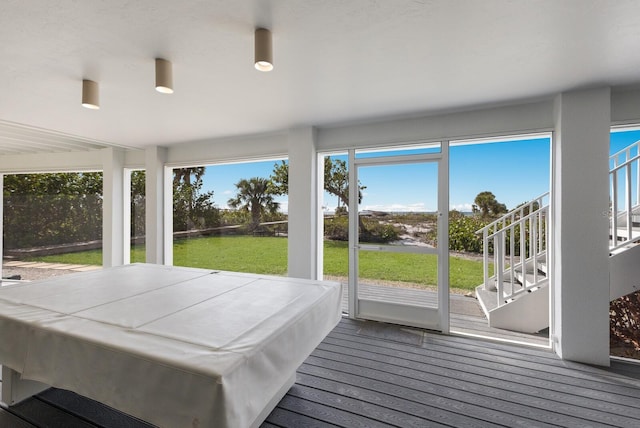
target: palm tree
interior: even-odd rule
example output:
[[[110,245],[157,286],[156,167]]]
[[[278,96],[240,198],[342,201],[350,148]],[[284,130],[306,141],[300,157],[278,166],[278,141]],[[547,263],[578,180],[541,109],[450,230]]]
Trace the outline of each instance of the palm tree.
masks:
[[[203,226],[201,219],[203,216],[203,211],[207,211],[213,208],[213,191],[207,192],[200,194],[203,184],[202,178],[206,171],[205,167],[174,168],[173,183],[174,221],[174,230],[188,230]]]
[[[205,167],[188,167],[184,168],[175,168],[174,173],[173,182],[175,187],[179,186],[181,182],[187,185],[187,186],[191,186],[191,176],[193,175],[196,181],[202,178],[205,172]]]
[[[253,230],[257,228],[260,222],[262,216],[265,212],[274,213],[278,210],[280,204],[274,201],[272,190],[269,179],[258,177],[254,177],[250,179],[242,179],[235,185],[237,189],[237,196],[228,200],[228,205],[234,208],[249,211],[252,219],[251,228]]]

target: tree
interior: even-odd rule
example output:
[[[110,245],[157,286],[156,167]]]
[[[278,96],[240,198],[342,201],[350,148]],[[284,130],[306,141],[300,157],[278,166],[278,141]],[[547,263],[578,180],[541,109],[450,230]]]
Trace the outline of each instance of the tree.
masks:
[[[517,206],[516,209],[522,209],[522,216],[526,216],[532,212],[536,211],[540,208],[540,204],[536,201],[532,202],[534,203],[526,202],[522,203]]]
[[[338,159],[332,160],[329,156],[325,158],[324,167],[324,190],[333,195],[338,197],[338,201],[337,212],[341,206],[348,207],[349,203],[349,179],[346,161]],[[362,202],[362,190],[367,189],[358,182],[358,203]]]
[[[345,161],[338,159],[333,159],[327,155],[324,162],[324,190],[338,198],[338,204],[336,212],[346,211],[349,201],[349,183],[347,165]],[[288,194],[288,184],[289,174],[288,163],[284,161],[280,161],[280,163],[276,163],[271,177],[271,187],[274,194],[281,195]],[[362,192],[366,187],[359,184],[358,189],[358,201],[362,202]]]
[[[274,199],[273,186],[270,179],[259,177],[255,177],[248,179],[241,179],[236,185],[237,193],[236,197],[228,200],[228,205],[234,208],[244,210],[251,213],[251,229],[255,230],[258,226],[264,213],[268,212],[272,214],[278,211],[279,205]]]
[[[496,199],[495,195],[489,191],[483,191],[478,194],[475,199],[472,208],[474,213],[480,213],[481,217],[486,218],[493,216],[499,216],[499,215],[507,212],[507,208],[505,204],[499,203]]]
[[[102,238],[102,173],[91,172],[87,173],[58,173],[6,175],[4,179],[4,232],[6,248],[20,248],[44,245],[51,245],[96,240]]]
[[[202,178],[205,173],[205,167],[190,167],[188,168],[180,168],[174,169],[173,186],[174,218],[174,231],[180,231],[216,225],[218,216],[217,211],[213,205],[213,191],[201,193],[203,183]]]
[[[280,162],[275,164],[274,168],[269,181],[270,191],[275,195],[284,195],[288,194],[288,186],[289,170],[287,161],[281,160]]]
[[[131,173],[131,199],[130,203],[131,213],[131,236],[145,236],[146,212],[146,175],[144,170],[136,170]]]

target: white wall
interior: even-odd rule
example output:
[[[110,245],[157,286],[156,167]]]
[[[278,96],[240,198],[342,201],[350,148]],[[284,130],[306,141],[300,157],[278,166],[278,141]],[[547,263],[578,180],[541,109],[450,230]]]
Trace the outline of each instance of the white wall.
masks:
[[[227,138],[196,141],[167,147],[167,164],[174,166],[194,166],[214,163],[255,160],[270,158],[282,158],[287,156],[288,148],[288,131],[280,131],[274,133]]]
[[[611,98],[611,120],[613,125],[626,124],[632,124],[637,125],[640,121],[640,89],[636,88],[634,89],[619,90],[612,91]]]
[[[102,149],[96,151],[61,153],[51,153],[20,155],[8,155],[0,156],[0,172],[7,174],[13,174],[35,172],[56,172],[79,171],[94,171],[101,170],[103,165],[102,161],[103,153]]]
[[[319,151],[343,150],[352,148],[382,146],[397,143],[431,141],[455,140],[548,131],[553,128],[553,103],[551,98],[546,100],[506,106],[442,114],[435,114],[410,118],[387,119],[362,123],[318,128],[317,147]]]

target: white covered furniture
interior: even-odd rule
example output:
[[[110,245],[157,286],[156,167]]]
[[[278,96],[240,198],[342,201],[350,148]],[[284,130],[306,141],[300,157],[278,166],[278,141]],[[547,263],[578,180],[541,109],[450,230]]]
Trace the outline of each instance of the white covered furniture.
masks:
[[[33,384],[20,379],[28,379],[79,393],[162,427],[246,427],[259,425],[293,383],[296,369],[340,320],[341,287],[339,283],[142,264],[135,264],[0,288],[0,363],[13,371],[4,370],[3,401],[8,404],[34,391]]]

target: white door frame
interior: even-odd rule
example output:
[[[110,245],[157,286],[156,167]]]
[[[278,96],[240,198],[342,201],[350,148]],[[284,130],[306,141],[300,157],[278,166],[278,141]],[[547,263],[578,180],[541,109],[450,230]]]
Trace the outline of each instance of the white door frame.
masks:
[[[358,192],[354,191],[349,192],[349,304],[349,317],[354,318],[362,318],[432,329],[449,334],[449,262],[448,239],[449,185],[449,162],[448,157],[449,141],[442,141],[440,153],[432,154],[407,155],[356,159],[355,149],[349,150],[349,189],[358,189],[358,166],[386,165],[436,162],[438,167],[438,247],[434,250],[409,250],[409,252],[434,253],[438,255],[438,309],[387,302],[380,302],[358,298],[358,251],[364,247],[358,244]],[[407,248],[398,248],[398,251],[407,251]]]

